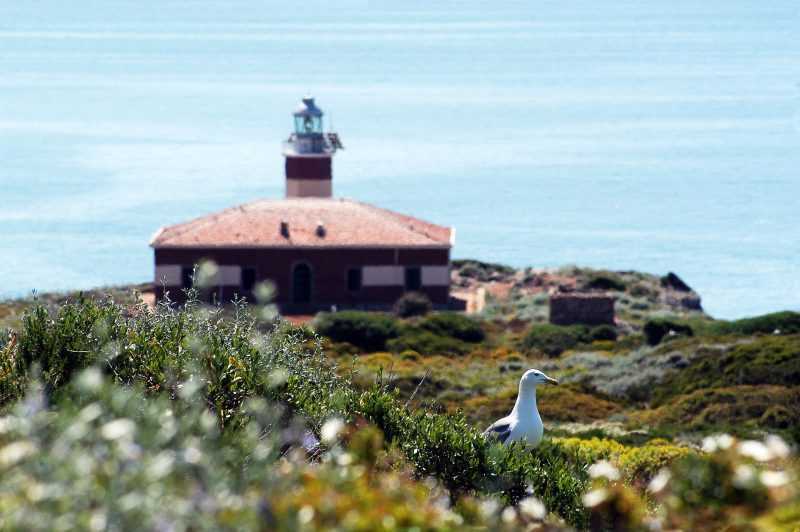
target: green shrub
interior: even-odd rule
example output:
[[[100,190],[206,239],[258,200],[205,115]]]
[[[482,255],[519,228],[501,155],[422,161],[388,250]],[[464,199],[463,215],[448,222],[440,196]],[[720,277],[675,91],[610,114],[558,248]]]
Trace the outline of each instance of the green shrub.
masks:
[[[427,315],[432,309],[432,304],[429,298],[425,294],[418,292],[409,292],[400,297],[394,305],[394,312],[397,316],[405,318],[409,317]]]
[[[418,326],[423,329],[440,336],[444,336],[453,338],[467,342],[480,342],[484,340],[485,334],[479,321],[461,314],[450,312],[431,314],[419,322]]]
[[[551,324],[534,324],[522,340],[522,348],[530,350],[537,350],[551,357],[555,357],[568,350],[583,344],[588,345],[595,341],[615,341],[618,333],[614,327],[607,325],[600,325],[591,328],[583,325],[577,325],[563,326]]]
[[[561,353],[574,347],[583,341],[586,336],[586,327],[577,325],[569,326],[562,326],[550,324],[533,325],[523,340],[522,344],[523,348],[530,350],[538,350],[549,356],[554,357],[560,355]]]
[[[718,334],[727,334],[750,335],[762,333],[763,334],[771,334],[777,331],[781,334],[795,334],[800,333],[800,313],[789,311],[783,311],[755,317],[736,320],[715,322],[710,325],[711,332]]]
[[[458,339],[447,336],[441,336],[415,326],[402,327],[402,331],[399,337],[390,340],[385,344],[390,351],[397,353],[409,350],[426,355],[462,355],[468,353],[473,348],[470,344]]]
[[[343,311],[334,313],[320,313],[314,321],[314,329],[320,334],[338,342],[347,342],[368,351],[379,351],[386,349],[387,341],[398,336],[399,330],[397,323],[391,316],[384,314],[360,311]]]
[[[715,350],[700,350],[687,367],[673,374],[659,385],[656,396],[659,401],[664,401],[668,398],[706,388],[715,388],[742,385],[765,385],[796,386],[800,379],[800,334],[790,336],[770,336],[758,337],[746,343],[736,344],[721,354]]]
[[[477,260],[468,259],[466,260],[454,260],[452,263],[453,268],[457,270],[462,276],[472,278],[482,282],[488,281],[494,272],[503,275],[511,275],[516,271],[512,268],[502,264],[482,262]]]
[[[465,514],[444,511],[430,484],[415,480],[407,467],[384,467],[378,459],[384,455],[382,432],[372,425],[346,435],[348,440],[321,451],[311,464],[300,453],[281,453],[282,445],[297,443],[300,425],[282,423],[280,410],[259,399],[248,402],[248,422],[235,432],[221,432],[198,391],[189,384],[175,399],[163,394],[143,398],[141,390],[111,385],[95,368],[79,374],[69,399],[47,407],[35,385],[25,401],[4,416],[0,438],[0,500],[4,530],[303,530],[398,530],[451,531],[456,524],[483,529],[499,529],[500,509],[491,515]]]
[[[0,467],[0,506],[3,510],[3,529],[11,530],[85,530],[107,528],[138,530],[176,528],[201,530],[218,529],[257,529],[261,521],[260,500],[269,499],[279,487],[273,466],[280,448],[274,431],[263,430],[279,417],[265,405],[251,405],[252,422],[235,436],[220,431],[215,418],[202,402],[186,394],[172,401],[166,394],[144,400],[139,390],[111,386],[96,369],[81,374],[68,400],[56,403],[54,412],[44,408],[45,402],[35,387],[24,401],[5,416],[0,448],[17,450],[9,461],[7,455]],[[295,514],[274,516],[277,521],[297,519]]]
[[[626,285],[619,277],[613,274],[602,274],[598,273],[590,276],[583,286],[588,289],[602,290],[625,291]]]
[[[543,442],[533,453],[520,446],[503,447],[492,443],[470,425],[462,415],[440,415],[422,411],[409,414],[406,409],[384,393],[374,390],[362,395],[359,402],[359,409],[366,418],[382,428],[388,441],[396,443],[422,476],[433,475],[440,479],[452,494],[466,494],[474,491],[501,495],[506,502],[515,502],[526,496],[529,488],[544,502],[548,509],[554,511],[574,526],[584,526],[586,517],[580,497],[587,483],[587,475],[583,468],[570,463],[570,456],[558,446]]]
[[[616,341],[617,337],[617,332],[616,328],[610,325],[600,325],[592,328],[589,332],[589,336],[592,341]]]
[[[643,331],[649,345],[653,346],[659,344],[665,336],[673,334],[688,336],[694,336],[693,330],[690,325],[663,318],[655,318],[647,321],[644,326]]]
[[[639,282],[633,285],[629,288],[629,292],[632,296],[637,297],[652,297],[655,295],[653,290],[647,284]]]
[[[635,414],[633,425],[648,425],[667,428],[678,427],[680,431],[691,430],[729,430],[735,426],[737,433],[742,434],[767,428],[774,430],[783,430],[800,423],[800,389],[793,387],[766,385],[738,385],[738,386],[698,389],[686,394],[676,396],[656,409]]]
[[[252,400],[273,400],[288,407],[288,413],[302,417],[318,433],[323,421],[337,416],[351,422],[363,418],[375,424],[413,467],[418,476],[430,476],[443,483],[453,497],[476,494],[500,496],[505,503],[515,503],[532,491],[548,508],[576,527],[586,526],[586,513],[580,500],[587,483],[585,464],[574,464],[558,445],[544,443],[533,453],[518,446],[504,447],[493,444],[461,416],[410,411],[396,396],[380,386],[362,393],[340,374],[306,331],[279,323],[266,336],[259,334],[256,321],[245,311],[228,320],[219,312],[195,311],[191,301],[183,311],[161,306],[152,312],[144,307],[131,310],[112,303],[81,302],[68,304],[52,314],[38,309],[30,313],[11,356],[24,355],[25,365],[12,375],[0,375],[0,380],[25,381],[33,365],[41,366],[51,404],[68,404],[77,396],[66,375],[74,375],[85,366],[97,366],[116,383],[140,390],[146,397],[181,398],[191,393],[206,414],[202,414],[226,438],[221,455],[235,465],[232,470],[264,479],[264,467],[249,459],[251,453],[241,450],[240,436],[247,433],[260,442],[264,429],[250,428]],[[165,429],[163,415],[150,416],[144,408],[142,415],[161,430],[151,432],[157,438],[171,438],[174,432]],[[113,469],[137,474],[153,470],[137,460],[132,467]],[[6,493],[25,493],[15,483],[3,482]],[[66,365],[54,359],[57,353],[76,355]],[[41,446],[47,456],[59,461],[61,455]],[[171,484],[155,482],[148,489],[168,489]],[[106,486],[118,486],[115,475],[105,478]],[[201,481],[186,492],[208,489]],[[221,484],[219,493],[240,493]],[[240,485],[243,493],[254,494],[248,485]],[[118,492],[105,490],[111,501]],[[142,409],[140,396],[132,405]],[[241,522],[232,519],[230,527],[236,528]],[[47,420],[70,419],[48,415]],[[174,404],[177,419],[183,412]]]

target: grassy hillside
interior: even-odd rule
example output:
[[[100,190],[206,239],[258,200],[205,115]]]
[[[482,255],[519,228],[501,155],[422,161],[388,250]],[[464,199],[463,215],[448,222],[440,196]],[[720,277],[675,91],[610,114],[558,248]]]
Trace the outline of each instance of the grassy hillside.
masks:
[[[294,327],[257,308],[216,309],[193,303],[184,308],[149,307],[119,292],[111,298],[96,295],[47,298],[45,302],[16,302],[0,329],[0,508],[9,530],[95,528],[420,530],[515,529],[522,527],[643,530],[657,522],[664,528],[793,530],[800,522],[796,461],[790,450],[798,441],[800,333],[792,328],[798,316],[787,313],[738,322],[718,322],[698,313],[643,316],[638,326],[611,336],[605,331],[580,330],[548,331],[563,349],[552,350],[553,340],[542,343],[539,320],[518,321],[513,329],[490,308],[474,317],[445,313],[409,318],[351,312],[319,316],[311,327]],[[520,374],[532,366],[560,379],[563,385],[539,390],[539,407],[546,425],[546,439],[537,450],[499,446],[481,437],[481,428],[512,407]],[[640,331],[654,318],[674,321],[655,346]],[[671,334],[679,323],[690,328],[692,334]]]

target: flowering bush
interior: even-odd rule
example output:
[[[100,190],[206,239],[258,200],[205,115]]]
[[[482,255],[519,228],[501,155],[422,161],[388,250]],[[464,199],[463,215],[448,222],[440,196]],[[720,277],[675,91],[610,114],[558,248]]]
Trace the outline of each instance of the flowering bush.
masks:
[[[384,466],[379,460],[383,447],[381,432],[366,426],[347,437],[347,446],[338,444],[346,425],[336,418],[324,424],[321,432],[328,449],[315,462],[308,460],[304,451],[281,454],[281,443],[292,437],[292,428],[281,428],[281,411],[261,400],[250,400],[247,405],[247,421],[234,437],[219,430],[216,418],[195,399],[199,388],[188,383],[174,401],[161,394],[143,400],[140,391],[112,385],[95,368],[80,373],[74,386],[74,397],[50,410],[37,382],[28,396],[0,421],[0,507],[4,529],[19,530],[220,530],[303,530],[333,529],[347,531],[407,530],[446,531],[468,526],[512,531],[519,523],[543,520],[547,514],[541,502],[529,497],[518,510],[506,508],[492,499],[468,499],[452,508],[446,493],[436,483],[416,481],[401,461]],[[474,506],[481,511],[458,511]]]
[[[249,426],[248,404],[253,400],[269,400],[286,407],[286,416],[300,416],[312,431],[318,434],[324,421],[335,416],[351,422],[364,418],[383,431],[388,445],[396,445],[417,475],[435,477],[453,498],[477,495],[497,496],[505,504],[513,504],[534,493],[550,509],[577,526],[585,519],[580,499],[586,479],[580,464],[572,464],[557,446],[542,446],[534,455],[521,448],[502,448],[488,441],[462,417],[426,412],[411,412],[391,393],[379,386],[361,392],[322,354],[318,341],[305,330],[278,323],[265,335],[260,333],[258,320],[243,308],[227,319],[221,312],[193,306],[191,299],[186,309],[178,310],[163,306],[153,311],[143,308],[123,308],[115,304],[86,301],[66,304],[53,314],[42,308],[35,309],[25,318],[18,345],[9,351],[11,370],[0,377],[0,382],[10,402],[35,372],[40,371],[46,401],[71,401],[76,393],[71,379],[84,368],[96,367],[117,384],[138,389],[144,396],[180,398],[186,387],[197,387],[195,399],[214,418],[218,430],[233,441]]]
[[[660,504],[656,512],[647,511],[647,500],[623,482],[619,470],[608,461],[600,461],[589,468],[589,474],[594,480],[592,490],[586,493],[583,500],[590,512],[589,521],[591,529],[635,530],[796,530],[800,523],[800,506],[796,462],[790,460],[790,448],[778,436],[769,436],[763,442],[752,440],[739,441],[728,435],[709,436],[704,440],[702,453],[691,453],[674,462],[670,468],[663,468],[648,484],[648,496]]]
[[[0,339],[0,400],[5,417],[0,418],[0,511],[5,529],[227,529],[456,530],[471,526],[494,530],[528,527],[635,530],[655,527],[694,530],[758,527],[764,530],[793,530],[800,522],[796,463],[784,441],[774,436],[759,441],[717,436],[706,439],[702,450],[655,439],[634,447],[606,438],[548,438],[534,451],[515,444],[506,447],[487,441],[462,413],[442,414],[426,409],[413,410],[380,382],[363,389],[322,353],[319,339],[305,329],[258,319],[260,315],[238,306],[229,314],[192,304],[179,311],[163,305],[155,309],[83,300],[52,311],[37,307],[25,316],[22,329]],[[573,409],[589,401],[587,388],[575,384],[542,394],[543,401],[572,397]],[[478,363],[473,355],[456,360],[444,357],[411,357],[406,364],[419,360],[462,371]],[[792,337],[780,337],[768,359],[792,362],[784,351]],[[675,356],[645,349],[636,360],[644,361]],[[694,408],[696,396],[687,397],[686,412]],[[748,348],[742,352],[750,358],[761,356]],[[617,403],[607,403],[606,412],[617,411]],[[608,358],[609,368],[624,356]]]

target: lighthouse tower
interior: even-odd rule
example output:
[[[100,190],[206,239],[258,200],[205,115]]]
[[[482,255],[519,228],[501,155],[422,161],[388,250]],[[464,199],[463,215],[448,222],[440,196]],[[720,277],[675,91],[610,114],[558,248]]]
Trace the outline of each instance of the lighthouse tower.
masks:
[[[285,157],[286,198],[313,197],[332,197],[332,158],[338,148],[343,148],[336,133],[323,133],[323,112],[315,103],[313,97],[305,97],[294,113],[294,131],[284,144],[283,153]]]

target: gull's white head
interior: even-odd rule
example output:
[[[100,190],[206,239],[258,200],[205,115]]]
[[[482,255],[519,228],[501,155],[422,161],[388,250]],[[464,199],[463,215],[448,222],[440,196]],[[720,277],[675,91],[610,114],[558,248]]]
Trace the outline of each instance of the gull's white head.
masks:
[[[546,375],[539,370],[534,369],[530,369],[523,375],[520,382],[520,386],[525,388],[534,387],[538,384],[550,384],[557,385],[558,381]]]

